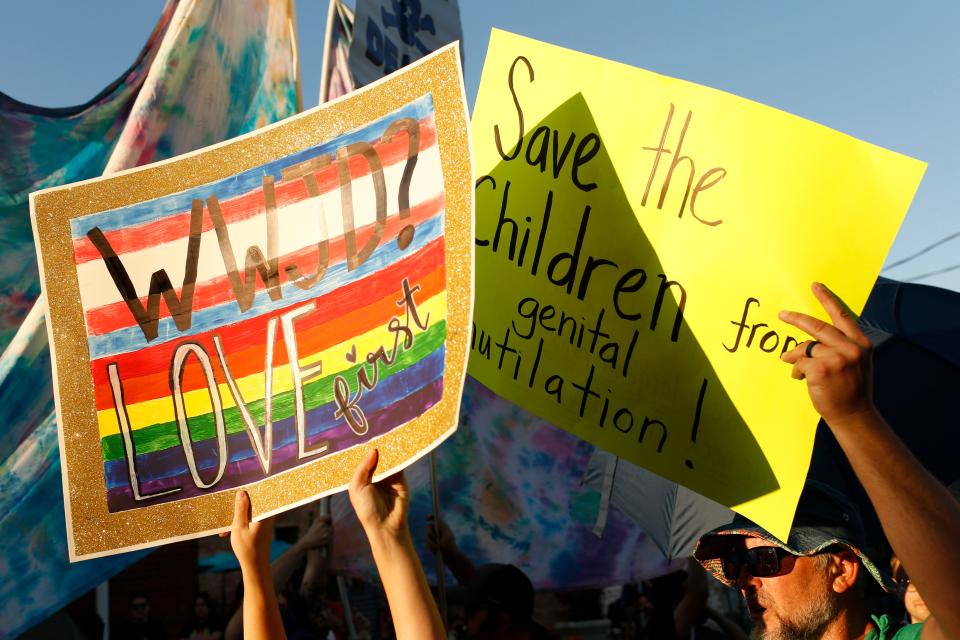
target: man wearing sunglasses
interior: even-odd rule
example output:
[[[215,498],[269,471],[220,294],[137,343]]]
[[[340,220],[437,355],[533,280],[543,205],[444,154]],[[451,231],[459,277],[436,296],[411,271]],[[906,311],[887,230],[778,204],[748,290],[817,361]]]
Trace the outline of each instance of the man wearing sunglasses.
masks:
[[[817,283],[812,288],[833,324],[797,312],[782,312],[779,318],[814,337],[781,357],[793,367],[792,377],[805,381],[814,407],[830,427],[871,500],[890,543],[914,583],[924,592],[931,614],[924,624],[894,629],[887,618],[867,618],[864,605],[864,580],[875,579],[884,589],[893,590],[893,584],[862,551],[863,528],[856,510],[845,497],[826,486],[810,483],[804,489],[788,540],[781,541],[742,517],[701,537],[694,556],[720,581],[740,589],[755,624],[754,638],[765,640],[893,640],[960,640],[960,503],[921,466],[881,417],[872,403],[871,344],[856,324],[855,318],[825,286]]]

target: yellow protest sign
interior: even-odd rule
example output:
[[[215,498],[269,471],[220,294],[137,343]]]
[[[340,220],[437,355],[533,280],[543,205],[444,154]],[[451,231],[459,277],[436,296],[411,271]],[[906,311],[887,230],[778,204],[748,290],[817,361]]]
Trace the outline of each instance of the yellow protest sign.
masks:
[[[731,507],[780,536],[786,537],[808,467],[817,420],[802,383],[793,380],[778,355],[807,338],[776,318],[785,307],[823,316],[809,289],[812,281],[824,281],[853,308],[861,309],[922,176],[924,164],[775,109],[719,91],[495,30],[490,42],[472,122],[476,175],[476,300],[469,372],[490,388],[582,438]]]

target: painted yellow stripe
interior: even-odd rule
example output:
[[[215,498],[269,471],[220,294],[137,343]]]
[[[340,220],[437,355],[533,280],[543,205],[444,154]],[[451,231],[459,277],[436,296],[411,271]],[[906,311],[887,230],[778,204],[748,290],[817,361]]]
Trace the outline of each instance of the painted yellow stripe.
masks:
[[[301,369],[322,360],[324,376],[332,375],[351,368],[356,365],[346,360],[345,355],[352,345],[356,345],[357,361],[361,360],[366,353],[376,351],[381,345],[388,349],[392,348],[394,337],[384,325],[323,351],[305,356],[301,354]],[[172,397],[166,396],[127,406],[131,429],[135,430],[155,424],[175,421]],[[261,372],[236,380],[237,385],[246,404],[264,398],[265,374]],[[420,318],[425,321],[428,313],[430,326],[445,318],[447,305],[444,291],[417,305]],[[212,412],[208,389],[202,388],[183,394],[187,415],[194,416]],[[112,408],[98,411],[98,420],[101,439],[119,433],[116,411]],[[273,381],[274,395],[293,389],[293,381],[289,364],[274,368]],[[227,383],[218,384],[218,390],[224,409],[237,406]],[[274,351],[286,349],[281,329],[278,325]],[[221,368],[212,344],[205,346],[217,372]]]

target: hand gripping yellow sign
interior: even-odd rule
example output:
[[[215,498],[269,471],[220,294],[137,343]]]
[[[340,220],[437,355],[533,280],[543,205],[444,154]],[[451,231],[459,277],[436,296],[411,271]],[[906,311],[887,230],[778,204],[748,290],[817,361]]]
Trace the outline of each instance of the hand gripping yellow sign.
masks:
[[[794,380],[778,356],[806,338],[777,318],[779,309],[792,309],[823,315],[808,287],[812,281],[825,282],[854,309],[861,309],[922,176],[925,164],[775,109],[719,91],[495,30],[490,42],[472,122],[476,172],[476,300],[469,372],[491,389],[590,442],[731,507],[783,538],[788,532],[809,463],[817,421],[803,385]]]

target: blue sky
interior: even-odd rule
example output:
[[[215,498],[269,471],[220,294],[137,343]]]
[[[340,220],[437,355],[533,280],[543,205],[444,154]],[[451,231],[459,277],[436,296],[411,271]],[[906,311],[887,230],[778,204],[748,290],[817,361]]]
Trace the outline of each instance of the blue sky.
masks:
[[[771,2],[767,0],[711,1],[615,1],[586,3],[563,0],[461,0],[468,99],[474,101],[490,29],[496,27],[723,90],[800,115],[854,136],[928,162],[928,171],[888,258],[888,265],[960,231],[959,207],[953,197],[960,172],[960,81],[960,47],[956,43],[955,27],[960,21],[960,2],[829,1]],[[0,24],[0,90],[20,100],[44,106],[63,106],[85,102],[118,76],[134,59],[160,13],[163,0],[32,0],[5,3]],[[317,103],[326,0],[296,0],[305,108]],[[953,266],[958,268],[919,281],[960,291],[960,241],[959,237],[883,274],[904,280]],[[811,228],[797,242],[807,242],[817,234]]]

